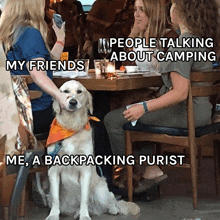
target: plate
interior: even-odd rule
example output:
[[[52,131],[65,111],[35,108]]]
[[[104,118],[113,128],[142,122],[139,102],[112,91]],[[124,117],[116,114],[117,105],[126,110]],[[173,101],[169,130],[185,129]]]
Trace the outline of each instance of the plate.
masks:
[[[53,76],[65,77],[74,78],[78,76],[78,72],[76,71],[56,71],[58,72],[53,72]]]
[[[124,76],[142,76],[143,74],[144,73],[134,72],[125,73],[123,72],[117,72],[117,75]]]
[[[139,70],[139,66],[125,66],[125,68],[127,72],[127,73],[131,73],[136,72]]]

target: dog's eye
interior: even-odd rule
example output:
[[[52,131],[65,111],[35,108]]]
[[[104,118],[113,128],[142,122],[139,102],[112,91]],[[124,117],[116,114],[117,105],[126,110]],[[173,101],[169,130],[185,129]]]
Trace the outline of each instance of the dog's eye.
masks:
[[[77,90],[78,95],[79,94],[82,93],[82,90]]]
[[[65,93],[71,93],[69,92],[71,91],[67,90],[62,91]]]

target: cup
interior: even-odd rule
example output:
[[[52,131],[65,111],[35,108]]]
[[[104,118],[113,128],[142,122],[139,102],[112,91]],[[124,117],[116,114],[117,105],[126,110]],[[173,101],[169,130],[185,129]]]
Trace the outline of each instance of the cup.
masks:
[[[77,62],[79,60],[85,61],[84,62],[84,71],[83,69],[82,71],[76,70],[78,74],[79,77],[84,77],[88,76],[89,66],[89,59],[78,59],[74,61]]]
[[[101,76],[102,68],[102,64],[103,60],[97,59],[95,61],[94,59],[94,64],[96,77],[100,77]]]
[[[67,61],[69,57],[69,53],[67,52],[62,52],[61,55],[61,61],[63,62],[65,59]]]

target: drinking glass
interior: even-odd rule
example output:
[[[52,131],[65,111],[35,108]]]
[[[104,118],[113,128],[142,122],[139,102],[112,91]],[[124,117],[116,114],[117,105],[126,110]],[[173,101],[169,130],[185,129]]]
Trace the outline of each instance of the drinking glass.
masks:
[[[109,38],[99,38],[98,45],[98,52],[104,59],[104,65],[106,61],[106,59],[110,54],[112,52],[112,48],[110,46]],[[105,73],[105,64],[103,67]]]
[[[112,48],[110,46],[109,38],[99,38],[98,45],[98,52],[105,60],[112,51]]]

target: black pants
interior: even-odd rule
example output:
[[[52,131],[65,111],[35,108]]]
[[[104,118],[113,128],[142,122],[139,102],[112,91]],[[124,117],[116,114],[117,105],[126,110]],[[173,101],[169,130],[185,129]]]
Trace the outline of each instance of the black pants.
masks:
[[[47,109],[40,111],[33,111],[33,116],[34,130],[34,134],[47,133],[49,133],[50,127],[51,124],[54,118],[53,108],[52,107],[52,103]]]
[[[91,125],[93,129],[94,136],[95,154],[95,156],[99,155],[104,156],[108,156],[112,155],[112,152],[108,136],[107,132],[103,123],[104,122],[100,122],[90,121]],[[109,186],[112,185],[112,178],[113,172],[111,164],[105,164],[107,165],[102,164],[100,166],[104,176],[106,179]],[[97,170],[98,174],[100,174],[100,170],[98,168]]]

